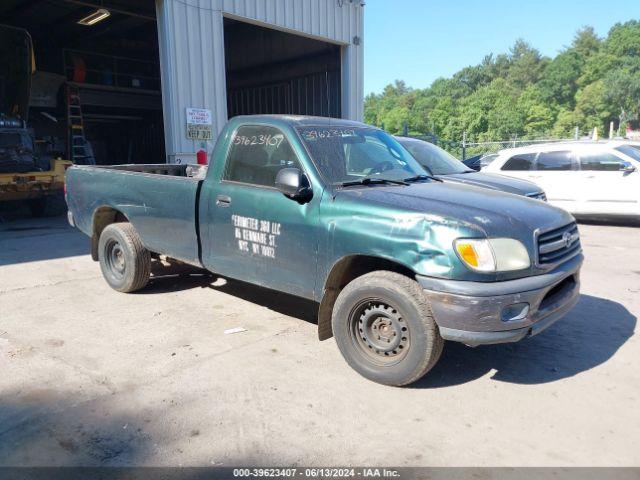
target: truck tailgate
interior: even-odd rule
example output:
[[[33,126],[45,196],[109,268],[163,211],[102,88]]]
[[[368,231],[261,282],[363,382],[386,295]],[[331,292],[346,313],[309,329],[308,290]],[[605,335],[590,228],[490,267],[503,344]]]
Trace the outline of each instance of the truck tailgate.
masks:
[[[153,252],[166,255],[193,264],[199,264],[197,228],[196,224],[197,198],[200,182],[196,179],[183,176],[161,175],[121,169],[116,169],[85,166],[74,166],[67,171],[67,202],[78,229],[92,236],[94,215],[101,209],[113,209],[123,214],[134,226],[146,248]]]

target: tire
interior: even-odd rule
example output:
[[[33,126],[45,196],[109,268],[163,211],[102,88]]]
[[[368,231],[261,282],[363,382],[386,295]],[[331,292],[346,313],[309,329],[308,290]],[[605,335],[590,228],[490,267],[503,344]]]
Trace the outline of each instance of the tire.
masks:
[[[361,375],[375,382],[392,386],[403,386],[415,382],[427,373],[437,362],[441,355],[444,343],[433,317],[429,303],[418,283],[412,279],[394,272],[386,271],[375,271],[354,279],[339,294],[332,313],[332,328],[338,347],[348,364]]]
[[[46,217],[52,217],[62,215],[67,211],[67,208],[63,193],[61,192],[51,195],[45,196],[40,198],[27,200],[28,206],[33,217],[39,218]]]
[[[144,288],[150,279],[151,257],[150,252],[145,248],[133,226],[129,223],[115,223],[107,226],[102,232],[99,239],[98,252],[99,261],[102,273],[106,281],[114,290],[125,293],[133,292]]]

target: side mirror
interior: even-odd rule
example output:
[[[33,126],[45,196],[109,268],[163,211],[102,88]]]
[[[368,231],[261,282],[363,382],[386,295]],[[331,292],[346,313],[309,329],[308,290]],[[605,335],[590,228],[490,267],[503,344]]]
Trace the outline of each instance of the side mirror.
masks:
[[[632,173],[632,172],[636,171],[636,167],[632,164],[629,162],[623,161],[620,165],[620,171],[621,171],[626,174]]]
[[[297,201],[308,201],[312,195],[311,187],[306,175],[296,168],[284,168],[277,172],[275,183],[276,188],[286,196]]]

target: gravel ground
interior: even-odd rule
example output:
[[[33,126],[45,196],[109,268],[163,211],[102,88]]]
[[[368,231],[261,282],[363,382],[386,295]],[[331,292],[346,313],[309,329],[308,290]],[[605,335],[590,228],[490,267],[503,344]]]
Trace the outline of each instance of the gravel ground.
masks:
[[[640,466],[640,368],[640,341],[634,332],[640,311],[640,227],[581,225],[585,256],[581,301],[570,314],[544,333],[518,344],[472,348],[448,343],[438,367],[412,388],[393,388],[374,384],[358,376],[343,361],[333,340],[317,341],[314,303],[200,273],[166,272],[141,293],[126,295],[111,290],[101,278],[99,267],[88,255],[88,239],[57,220],[14,220],[0,227],[0,465],[299,465],[492,466]],[[225,336],[225,329],[243,327],[248,331]]]

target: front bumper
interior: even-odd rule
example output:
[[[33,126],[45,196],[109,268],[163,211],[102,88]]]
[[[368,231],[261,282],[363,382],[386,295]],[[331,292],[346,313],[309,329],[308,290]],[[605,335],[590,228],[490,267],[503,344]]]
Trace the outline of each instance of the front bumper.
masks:
[[[430,300],[435,320],[444,339],[461,342],[473,346],[488,344],[515,342],[541,332],[563,316],[577,303],[579,295],[579,274],[584,255],[579,254],[550,272],[542,275],[501,282],[476,282],[445,280],[421,276],[416,277]]]

